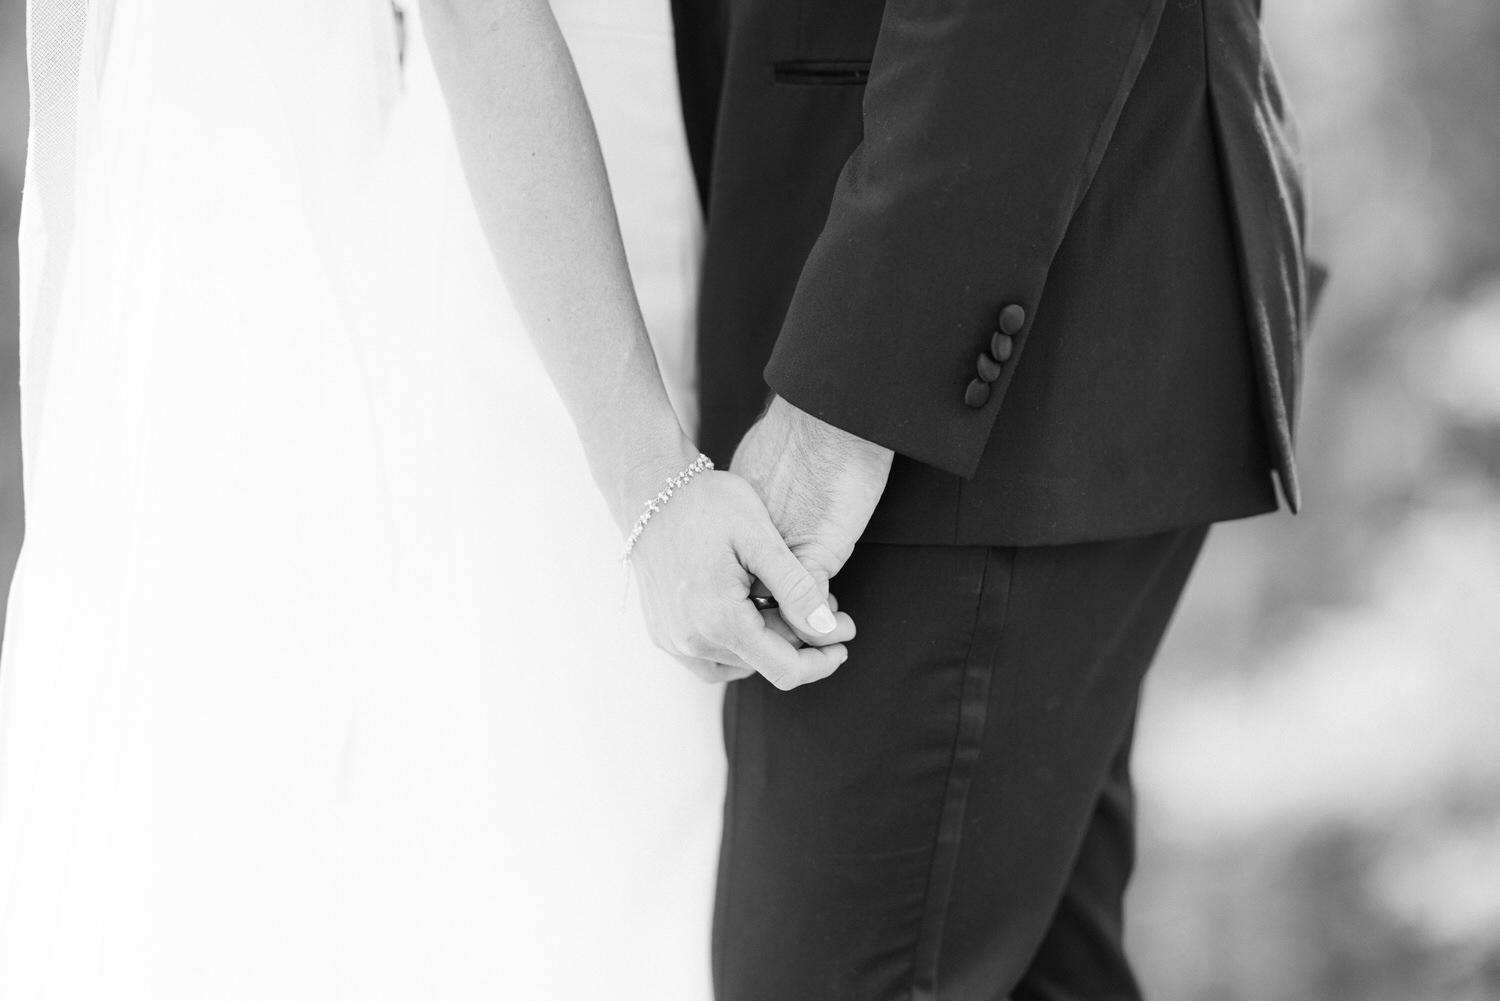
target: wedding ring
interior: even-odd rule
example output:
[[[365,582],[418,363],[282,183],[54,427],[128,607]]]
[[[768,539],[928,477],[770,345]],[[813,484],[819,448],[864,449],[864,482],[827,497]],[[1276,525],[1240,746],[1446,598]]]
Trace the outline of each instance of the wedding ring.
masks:
[[[748,596],[757,609],[763,611],[778,608],[779,606],[775,597],[770,594],[763,595],[752,593]]]

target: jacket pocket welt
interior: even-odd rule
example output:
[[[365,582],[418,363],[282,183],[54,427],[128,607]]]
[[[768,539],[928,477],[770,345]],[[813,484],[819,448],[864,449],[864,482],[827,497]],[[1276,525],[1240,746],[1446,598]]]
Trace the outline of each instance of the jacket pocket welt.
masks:
[[[804,86],[857,86],[866,84],[870,73],[870,62],[851,60],[798,60],[773,63],[774,79],[777,84]]]

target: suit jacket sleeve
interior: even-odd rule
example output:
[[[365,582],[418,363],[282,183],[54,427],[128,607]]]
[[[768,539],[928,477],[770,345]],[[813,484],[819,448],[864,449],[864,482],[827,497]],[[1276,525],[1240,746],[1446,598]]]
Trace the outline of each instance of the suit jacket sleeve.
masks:
[[[1154,36],[1165,0],[888,0],[863,103],[864,137],[839,178],[824,227],[806,262],[765,376],[772,389],[799,408],[857,435],[961,476],[974,475],[1012,374],[1022,357],[1054,255],[1097,167]],[[1014,351],[978,407],[966,391],[1006,305],[1021,306],[1026,320],[1013,339]]]

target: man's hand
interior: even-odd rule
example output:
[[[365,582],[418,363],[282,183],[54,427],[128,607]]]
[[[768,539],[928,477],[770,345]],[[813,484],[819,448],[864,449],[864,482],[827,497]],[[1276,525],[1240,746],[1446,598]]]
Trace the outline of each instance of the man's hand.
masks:
[[[735,453],[731,469],[755,488],[792,553],[819,582],[825,582],[844,566],[884,490],[894,453],[826,423],[775,396],[765,415],[748,431]],[[827,640],[807,632],[796,622],[789,622],[796,634],[810,644]]]

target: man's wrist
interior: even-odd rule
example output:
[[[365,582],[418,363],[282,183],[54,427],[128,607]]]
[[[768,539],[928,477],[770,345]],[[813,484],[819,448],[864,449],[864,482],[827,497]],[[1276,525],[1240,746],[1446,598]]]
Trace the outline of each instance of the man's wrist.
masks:
[[[766,416],[787,429],[788,436],[786,444],[789,449],[813,455],[821,455],[825,461],[856,464],[888,469],[894,455],[893,450],[863,438],[827,422],[799,408],[778,395],[773,398]]]

